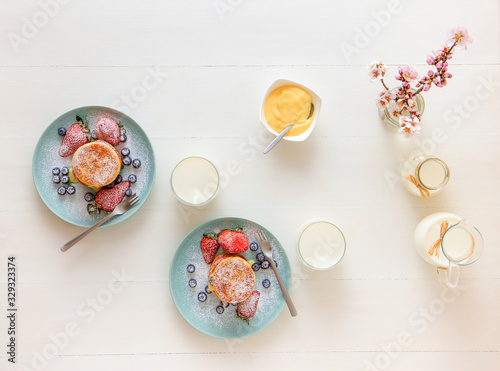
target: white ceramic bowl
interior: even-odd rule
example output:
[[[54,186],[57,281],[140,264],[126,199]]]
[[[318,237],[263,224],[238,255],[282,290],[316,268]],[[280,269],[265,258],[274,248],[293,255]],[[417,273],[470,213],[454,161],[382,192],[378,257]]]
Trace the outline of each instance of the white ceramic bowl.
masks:
[[[312,131],[313,131],[318,119],[320,112],[321,108],[322,100],[316,92],[307,87],[303,85],[290,80],[284,79],[279,79],[274,82],[269,88],[266,93],[262,102],[260,110],[260,119],[263,126],[271,133],[276,136],[280,134],[272,129],[267,122],[265,117],[264,108],[265,103],[269,94],[274,90],[279,87],[287,85],[291,85],[299,87],[303,89],[308,92],[311,96],[313,100],[314,108],[314,118],[310,126],[306,131],[299,135],[293,136],[287,136],[283,137],[283,140],[293,141],[298,142],[303,141],[308,138]]]

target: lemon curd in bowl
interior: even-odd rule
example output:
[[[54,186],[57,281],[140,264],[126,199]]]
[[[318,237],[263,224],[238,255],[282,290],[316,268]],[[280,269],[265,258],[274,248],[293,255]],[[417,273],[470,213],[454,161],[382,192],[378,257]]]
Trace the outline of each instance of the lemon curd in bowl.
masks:
[[[322,102],[320,97],[313,91],[305,86],[289,80],[281,79],[276,81],[271,85],[266,93],[261,106],[260,118],[263,125],[266,129],[274,135],[277,135],[290,125],[293,125],[283,139],[291,141],[303,141],[310,135],[316,124]]]
[[[264,112],[266,120],[270,127],[278,133],[284,130],[288,126],[293,123],[292,129],[285,135],[292,136],[304,133],[311,125],[314,118],[314,114],[310,115],[312,108],[313,101],[311,95],[306,91],[299,87],[291,85],[284,85],[273,90],[268,96],[264,105]]]

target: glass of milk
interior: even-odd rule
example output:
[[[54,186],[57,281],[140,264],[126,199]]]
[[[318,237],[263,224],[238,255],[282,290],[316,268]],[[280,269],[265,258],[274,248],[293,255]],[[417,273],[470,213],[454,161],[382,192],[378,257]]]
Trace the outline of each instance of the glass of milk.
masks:
[[[469,222],[454,214],[443,212],[439,212],[427,216],[418,224],[415,233],[415,242],[416,248],[421,257],[427,262],[437,267],[439,281],[446,287],[457,287],[459,276],[459,266],[468,265],[476,261],[480,256],[482,252],[484,243],[481,233]]]
[[[182,202],[190,206],[201,206],[206,204],[212,200],[218,192],[219,186],[219,175],[217,169],[211,162],[204,158],[200,157],[189,157],[179,162],[174,169],[171,176],[171,187],[176,197]]]
[[[420,197],[427,198],[441,192],[448,183],[450,176],[450,170],[445,162],[438,158],[425,156],[422,154],[410,157],[404,164],[402,170],[403,183],[406,189],[411,193]]]
[[[304,228],[299,238],[298,245],[298,253],[301,260],[307,267],[317,270],[325,270],[330,268],[337,264],[344,256],[346,248],[346,243],[344,235],[339,228],[330,222],[322,221],[317,221]]]

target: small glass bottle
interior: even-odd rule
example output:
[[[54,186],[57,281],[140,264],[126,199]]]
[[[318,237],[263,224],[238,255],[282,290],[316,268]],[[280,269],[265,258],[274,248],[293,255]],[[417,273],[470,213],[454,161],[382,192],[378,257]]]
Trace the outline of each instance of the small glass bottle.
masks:
[[[438,158],[426,156],[420,153],[419,155],[410,157],[403,165],[402,172],[403,183],[406,189],[411,193],[420,197],[427,198],[436,194],[443,190],[450,178],[450,172],[448,167],[445,162]]]

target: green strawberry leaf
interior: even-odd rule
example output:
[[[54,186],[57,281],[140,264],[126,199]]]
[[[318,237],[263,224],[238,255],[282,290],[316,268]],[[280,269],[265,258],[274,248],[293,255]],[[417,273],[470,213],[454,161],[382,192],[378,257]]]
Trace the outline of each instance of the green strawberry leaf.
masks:
[[[120,133],[122,134],[126,134],[126,129],[122,123],[120,122],[122,121],[118,121],[118,123],[117,123],[120,129]]]
[[[246,324],[249,325],[250,325],[250,323],[249,319],[242,316],[236,311],[237,317],[238,318],[248,323]]]

